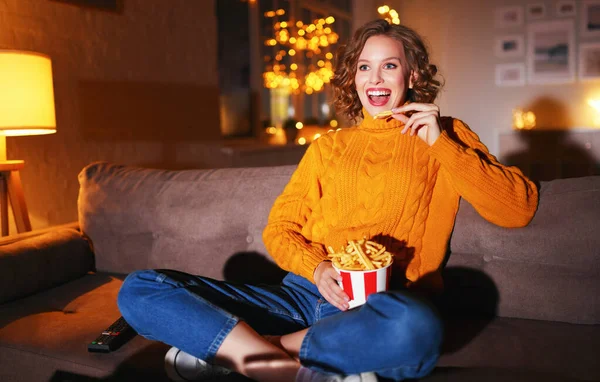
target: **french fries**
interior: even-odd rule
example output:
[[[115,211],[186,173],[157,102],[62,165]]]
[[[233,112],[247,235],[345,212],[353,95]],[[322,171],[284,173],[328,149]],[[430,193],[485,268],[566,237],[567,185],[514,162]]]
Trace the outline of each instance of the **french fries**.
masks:
[[[346,247],[342,248],[340,252],[335,252],[331,246],[327,247],[329,252],[328,256],[336,268],[346,270],[374,270],[388,266],[392,261],[392,254],[386,250],[385,246],[375,242],[365,239],[354,241],[349,241]]]
[[[374,119],[381,119],[392,116],[393,114],[394,113],[390,110],[386,111],[384,111],[376,114],[374,117]]]

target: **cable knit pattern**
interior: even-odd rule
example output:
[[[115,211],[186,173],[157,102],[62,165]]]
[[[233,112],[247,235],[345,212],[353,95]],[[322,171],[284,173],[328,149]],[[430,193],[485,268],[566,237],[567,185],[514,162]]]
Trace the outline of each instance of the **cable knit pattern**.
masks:
[[[486,219],[501,226],[516,227],[527,225],[536,211],[538,198],[536,187],[518,169],[501,166],[464,122],[448,117],[442,119],[442,136],[430,147],[417,137],[401,133],[402,123],[394,119],[375,120],[363,109],[365,117],[359,127],[329,132],[312,143],[281,195],[275,201],[263,237],[267,249],[279,266],[313,281],[313,271],[321,261],[327,260],[327,245],[338,249],[348,241],[366,237],[384,244],[395,256],[393,278],[411,286],[421,286],[432,289],[441,287],[439,269],[443,261],[461,196],[467,199]]]

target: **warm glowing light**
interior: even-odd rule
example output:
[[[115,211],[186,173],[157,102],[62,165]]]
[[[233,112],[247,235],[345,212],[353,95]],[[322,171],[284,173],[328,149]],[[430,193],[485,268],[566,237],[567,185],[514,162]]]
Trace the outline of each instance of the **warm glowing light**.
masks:
[[[594,117],[593,120],[593,124],[596,126],[600,126],[600,99],[587,99],[587,104],[594,109],[597,113]]]
[[[298,144],[301,145],[305,145],[306,143],[306,139],[304,137],[300,137],[299,139],[298,137]]]
[[[321,134],[317,133],[313,136],[313,140],[315,140],[319,138],[320,136],[321,138]]]
[[[589,103],[587,104],[596,110],[596,111],[600,113],[600,99],[588,99],[587,103]]]
[[[330,16],[314,20],[312,24],[305,24],[301,21],[289,21],[277,20],[274,24],[273,37],[265,40],[265,46],[277,47],[278,51],[265,57],[266,69],[263,75],[265,88],[275,89],[283,86],[291,90],[296,94],[303,91],[307,94],[323,91],[333,75],[333,68],[332,61],[334,56],[330,51],[329,46],[338,43],[339,36],[333,29],[334,17]],[[265,12],[265,17],[273,17],[283,15],[281,10]],[[287,71],[282,63],[286,54],[291,57]],[[302,69],[303,76],[296,78],[296,70],[300,69],[300,65],[305,65]],[[294,29],[285,29],[295,25]]]
[[[21,51],[7,50],[0,50],[0,127],[1,135],[12,136],[28,135],[51,134],[56,132],[56,120],[55,116],[52,66],[50,58],[42,54]]]
[[[270,135],[275,135],[277,132],[277,128],[271,126],[266,129],[266,133]]]
[[[303,123],[301,122],[297,122],[295,126],[297,130],[298,129],[299,130],[303,128]]]
[[[276,12],[277,15],[280,16],[285,14],[285,10],[283,9],[278,9]]]
[[[384,5],[377,8],[378,13],[386,20],[390,23],[393,24],[400,24],[400,20],[398,12],[395,10],[386,5]]]
[[[529,130],[535,128],[536,124],[536,117],[534,113],[530,111],[524,111],[521,109],[514,109],[513,112],[513,127],[519,130]]]
[[[338,121],[334,119],[330,121],[329,124],[330,126],[335,128],[336,127],[338,126]]]

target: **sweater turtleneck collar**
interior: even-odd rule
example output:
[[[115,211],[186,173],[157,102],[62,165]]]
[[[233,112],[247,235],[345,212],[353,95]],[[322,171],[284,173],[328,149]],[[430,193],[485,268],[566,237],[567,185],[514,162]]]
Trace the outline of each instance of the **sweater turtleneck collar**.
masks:
[[[404,123],[394,118],[390,117],[385,118],[381,119],[374,119],[363,106],[362,111],[364,117],[361,123],[359,124],[358,129],[367,131],[382,132],[400,128],[404,126]]]

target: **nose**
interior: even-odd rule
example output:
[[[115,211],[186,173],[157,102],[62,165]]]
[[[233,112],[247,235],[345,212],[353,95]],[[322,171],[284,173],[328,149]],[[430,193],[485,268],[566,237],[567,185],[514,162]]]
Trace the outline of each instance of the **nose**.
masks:
[[[369,81],[370,83],[374,84],[378,84],[382,82],[381,74],[379,70],[372,70],[370,74]]]

